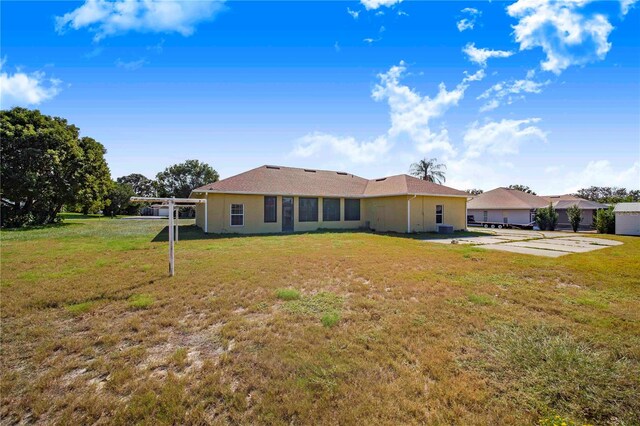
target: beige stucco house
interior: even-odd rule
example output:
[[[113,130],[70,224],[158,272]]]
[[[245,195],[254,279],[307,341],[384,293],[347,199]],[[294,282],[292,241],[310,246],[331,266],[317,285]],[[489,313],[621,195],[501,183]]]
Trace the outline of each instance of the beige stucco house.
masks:
[[[452,225],[455,230],[466,229],[466,206],[468,194],[462,191],[422,180],[406,175],[399,175],[370,180],[343,172],[265,165],[193,190],[191,198],[206,198],[206,204],[199,204],[196,208],[196,224],[208,233],[239,233],[246,234],[312,231],[320,229],[369,229],[381,232],[434,232],[440,224]]]

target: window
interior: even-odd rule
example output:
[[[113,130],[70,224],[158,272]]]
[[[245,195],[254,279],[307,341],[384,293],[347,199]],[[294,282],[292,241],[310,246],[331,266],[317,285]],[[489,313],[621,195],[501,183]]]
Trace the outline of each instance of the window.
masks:
[[[231,204],[230,225],[233,226],[244,226],[244,204]]]
[[[318,198],[299,198],[299,222],[318,222]]]
[[[340,221],[340,199],[336,198],[323,198],[323,221]]]
[[[442,205],[436,205],[436,224],[442,224],[443,222],[444,210],[444,206]]]
[[[264,196],[264,223],[273,223],[277,222],[277,196]]]
[[[488,211],[483,211],[483,222],[488,222]]]
[[[345,221],[360,221],[360,199],[345,199],[345,210],[344,217]]]
[[[508,224],[508,217],[503,217],[503,222],[504,224]]]

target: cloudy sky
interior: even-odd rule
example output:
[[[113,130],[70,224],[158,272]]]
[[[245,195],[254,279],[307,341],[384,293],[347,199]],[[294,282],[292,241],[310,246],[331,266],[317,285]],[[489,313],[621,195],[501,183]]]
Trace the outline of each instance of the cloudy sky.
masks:
[[[540,193],[562,193],[593,185],[640,187],[640,6],[633,1],[572,1],[520,0],[513,2],[363,0],[359,2],[293,2],[205,1],[177,2],[89,0],[85,2],[1,2],[1,107],[24,106],[66,118],[106,146],[113,178],[137,171],[151,177],[168,165],[192,158],[208,162],[225,177],[266,163],[347,171],[369,178],[407,172],[411,162],[424,157],[436,157],[448,166],[446,184],[461,189],[494,187],[518,183],[528,185]]]

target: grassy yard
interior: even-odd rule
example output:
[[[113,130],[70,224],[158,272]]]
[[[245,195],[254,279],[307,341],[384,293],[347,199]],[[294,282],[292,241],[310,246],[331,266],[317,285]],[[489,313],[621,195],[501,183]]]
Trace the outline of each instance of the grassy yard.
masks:
[[[468,246],[431,244],[399,236],[344,232],[246,237],[203,236],[195,227],[183,228],[176,252],[176,276],[168,279],[166,232],[159,234],[167,222],[70,217],[61,225],[38,229],[1,232],[1,423],[30,422],[69,424],[100,422],[120,424],[445,424],[551,424],[556,415],[568,423],[640,425],[640,238],[607,236],[625,245],[554,259],[488,251]]]

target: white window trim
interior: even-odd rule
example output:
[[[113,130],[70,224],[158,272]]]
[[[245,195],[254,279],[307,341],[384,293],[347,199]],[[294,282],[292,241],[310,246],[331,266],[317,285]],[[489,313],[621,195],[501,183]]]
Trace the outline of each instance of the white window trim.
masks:
[[[443,205],[436,205],[436,211],[435,218],[436,224],[440,224],[444,224],[445,206]],[[441,206],[441,210],[442,210],[440,214],[442,217],[442,218],[441,222],[438,223],[438,218],[437,207],[440,206]]]
[[[245,217],[244,210],[244,204],[242,203],[234,203],[230,204],[230,227],[243,227],[244,225],[244,215]],[[232,217],[235,216],[242,216],[242,224],[240,225],[234,225],[232,222]],[[242,206],[242,214],[234,214],[233,212],[233,208],[234,204],[235,206],[239,205]]]

